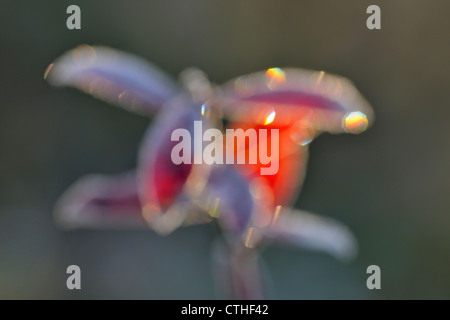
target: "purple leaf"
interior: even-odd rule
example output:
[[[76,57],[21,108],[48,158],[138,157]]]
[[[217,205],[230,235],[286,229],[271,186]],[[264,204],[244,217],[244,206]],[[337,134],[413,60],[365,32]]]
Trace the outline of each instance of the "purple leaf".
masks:
[[[342,260],[349,260],[355,256],[357,251],[357,243],[355,238],[348,228],[339,222],[330,218],[321,217],[307,212],[291,209],[283,209],[278,218],[272,225],[264,231],[266,236],[280,243],[312,249],[326,252]]]
[[[301,119],[303,124],[313,130],[337,133],[345,131],[354,133],[358,133],[365,130],[374,117],[373,112],[370,106],[350,81],[344,78],[324,73],[300,69],[286,69],[272,68],[265,71],[239,77],[223,85],[223,99],[221,105],[230,117],[242,120],[255,121],[263,115],[269,114],[271,111],[275,111],[278,123],[293,123]],[[347,119],[350,114],[351,118]]]
[[[189,140],[192,148],[194,144],[194,121],[201,121],[205,130],[207,125],[205,120],[200,113],[200,108],[191,107],[189,100],[180,99],[173,100],[155,120],[155,124],[151,127],[144,138],[139,155],[139,165],[138,169],[139,183],[139,191],[142,204],[144,217],[155,230],[161,233],[166,233],[171,231],[182,223],[183,217],[187,214],[180,203],[188,201],[189,197],[186,191],[193,192],[192,186],[187,186],[188,180],[194,184],[205,178],[203,176],[202,164],[193,164],[194,151],[190,150],[192,157],[189,163],[175,164],[172,159],[172,149],[181,142],[171,140],[173,131],[177,129],[185,129],[190,135]],[[178,211],[173,207],[177,202]],[[199,133],[203,136],[203,130]]]
[[[58,222],[63,226],[69,228],[94,228],[138,226],[142,227],[147,225],[141,214],[141,207],[137,191],[137,184],[135,172],[116,176],[96,175],[85,176],[74,183],[61,197],[57,203],[55,209],[55,215]]]
[[[206,210],[212,217],[219,218],[224,228],[238,233],[242,233],[248,225],[254,209],[254,201],[250,191],[250,187],[248,182],[236,169],[233,165],[217,165],[212,168],[205,190],[202,196],[203,205]]]
[[[64,54],[48,67],[44,77],[53,85],[60,86],[72,86],[101,99],[117,104],[131,111],[146,114],[152,114],[177,93],[177,87],[168,76],[146,61],[142,59],[120,51],[105,47],[93,47],[86,45],[82,45]]]

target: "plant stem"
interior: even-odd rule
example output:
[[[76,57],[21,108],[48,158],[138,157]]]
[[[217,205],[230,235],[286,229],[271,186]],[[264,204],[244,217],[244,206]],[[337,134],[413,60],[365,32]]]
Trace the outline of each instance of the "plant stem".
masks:
[[[230,242],[226,241],[222,238],[216,242],[213,247],[214,271],[218,285],[223,296],[228,299],[245,300],[257,300],[264,299],[265,293],[262,274],[260,269],[259,258],[259,250],[254,248],[247,248],[239,241]]]

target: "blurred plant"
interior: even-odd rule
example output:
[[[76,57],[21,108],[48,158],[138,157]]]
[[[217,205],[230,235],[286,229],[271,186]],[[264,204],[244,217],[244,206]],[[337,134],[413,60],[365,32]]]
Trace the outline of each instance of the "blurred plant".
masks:
[[[255,299],[264,297],[263,277],[260,272],[258,253],[266,243],[272,241],[324,251],[344,260],[352,258],[356,252],[356,241],[348,229],[337,221],[289,208],[300,189],[305,173],[309,143],[321,132],[338,133],[342,132],[359,133],[365,131],[373,119],[372,109],[348,80],[321,72],[293,69],[270,68],[266,71],[239,77],[220,87],[212,86],[203,73],[195,69],[188,69],[181,74],[181,87],[172,82],[170,78],[150,64],[134,56],[108,48],[83,45],[66,53],[47,68],[44,76],[52,85],[71,86],[137,113],[150,116],[159,113],[153,125],[143,139],[136,171],[116,176],[93,175],[79,179],[58,201],[55,212],[57,220],[65,227],[149,226],[158,233],[166,234],[183,225],[213,222],[219,226],[221,238],[213,247],[214,269],[227,297]],[[202,121],[204,128],[250,128],[275,128],[279,130],[279,171],[274,175],[260,175],[261,164],[210,165],[204,164],[174,164],[171,159],[171,151],[175,144],[171,139],[172,131],[181,127],[193,133],[195,121]],[[260,147],[249,143],[233,150],[236,154]]]

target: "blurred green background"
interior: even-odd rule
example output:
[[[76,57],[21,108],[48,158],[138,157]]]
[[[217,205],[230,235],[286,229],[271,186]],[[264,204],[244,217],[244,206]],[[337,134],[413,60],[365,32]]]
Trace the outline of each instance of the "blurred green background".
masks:
[[[0,36],[0,151],[0,298],[76,298],[208,299],[221,298],[214,290],[209,247],[216,237],[211,225],[183,228],[165,238],[146,230],[104,231],[63,231],[52,221],[52,206],[63,191],[80,176],[90,173],[118,173],[134,167],[139,143],[150,120],[126,112],[72,89],[53,89],[42,78],[48,64],[65,51],[83,43],[108,45],[144,57],[175,77],[186,67],[195,66],[204,70],[216,84],[239,75],[275,66],[288,66],[323,70],[349,77],[373,105],[377,117],[373,127],[361,136],[324,134],[312,143],[308,174],[296,207],[336,218],[349,225],[359,240],[360,253],[354,262],[343,264],[324,254],[272,246],[263,252],[266,270],[270,273],[269,299],[387,299],[450,298],[449,168],[450,70],[450,2],[446,0],[360,0],[270,1],[266,0],[136,1],[1,1]],[[66,287],[66,266],[78,264],[82,271],[82,291],[69,291]],[[366,288],[366,267],[372,264],[380,265],[382,273],[382,289],[375,292]],[[378,3],[382,12],[382,30],[370,31],[366,28],[366,7]],[[81,7],[82,30],[66,30],[66,9],[72,3]]]

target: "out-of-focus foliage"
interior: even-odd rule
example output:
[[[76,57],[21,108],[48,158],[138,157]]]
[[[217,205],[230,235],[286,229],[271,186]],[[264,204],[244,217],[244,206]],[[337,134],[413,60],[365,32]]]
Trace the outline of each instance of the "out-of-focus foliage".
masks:
[[[2,5],[9,14],[0,19],[1,60],[0,169],[0,298],[209,298],[213,296],[209,252],[215,234],[209,225],[181,229],[169,237],[161,238],[148,231],[84,231],[62,232],[55,226],[51,214],[55,200],[68,185],[82,175],[95,172],[112,174],[136,167],[136,148],[148,123],[146,119],[127,114],[73,90],[56,91],[45,83],[42,72],[55,56],[81,43],[108,45],[142,56],[175,76],[188,65],[206,70],[213,82],[220,83],[235,76],[275,66],[287,66],[326,70],[352,79],[375,108],[377,116],[376,124],[363,136],[323,136],[311,145],[311,161],[298,206],[345,222],[355,232],[360,244],[360,254],[354,263],[344,266],[324,255],[270,247],[263,253],[272,276],[273,298],[449,298],[450,286],[449,264],[450,238],[448,231],[450,202],[447,196],[450,155],[448,151],[449,83],[448,1],[436,0],[432,3],[416,0],[379,1],[382,12],[382,30],[370,31],[365,28],[366,8],[371,2],[353,0],[301,2],[275,1],[213,2],[204,0],[193,3],[176,1],[154,2],[78,1],[82,14],[82,31],[68,31],[65,26],[67,2],[33,1],[8,2]],[[81,292],[70,292],[65,288],[66,266],[77,263],[83,271],[83,288]],[[372,264],[380,265],[382,272],[382,291],[370,292],[365,288],[366,267]]]

